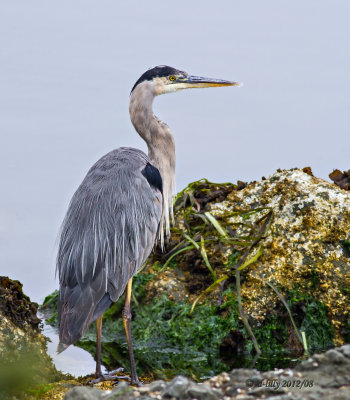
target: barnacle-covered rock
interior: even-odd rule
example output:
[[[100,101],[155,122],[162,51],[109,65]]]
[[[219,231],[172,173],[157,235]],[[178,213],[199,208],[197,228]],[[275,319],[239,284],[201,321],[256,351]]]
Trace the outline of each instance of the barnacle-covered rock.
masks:
[[[330,183],[306,173],[299,169],[278,171],[267,179],[247,185],[242,191],[231,191],[224,202],[211,204],[210,211],[216,216],[223,218],[236,210],[263,209],[250,215],[249,222],[254,225],[264,213],[264,208],[270,208],[273,212],[273,221],[270,231],[262,241],[263,251],[259,259],[250,266],[242,286],[242,295],[246,301],[244,305],[245,310],[253,319],[264,320],[269,311],[275,307],[278,298],[272,290],[264,284],[264,280],[283,288],[284,292],[298,287],[301,291],[308,292],[325,305],[340,342],[344,340],[341,336],[341,329],[349,318],[350,306],[350,254],[349,250],[350,228],[350,193]],[[248,221],[246,216],[238,214],[229,217],[228,223],[236,227],[237,236],[245,234],[246,226],[241,224]]]

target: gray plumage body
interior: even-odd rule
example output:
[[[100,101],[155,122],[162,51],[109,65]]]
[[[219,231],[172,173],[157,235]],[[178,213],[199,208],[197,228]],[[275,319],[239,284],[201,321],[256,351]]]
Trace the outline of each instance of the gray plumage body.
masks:
[[[58,315],[60,330],[61,351],[81,337],[88,326],[95,320],[114,302],[121,296],[128,281],[145,262],[154,244],[162,213],[162,195],[160,190],[150,184],[142,172],[150,161],[147,155],[139,150],[131,148],[120,148],[109,153],[103,157],[91,168],[72,199],[62,227],[57,262],[60,284]]]
[[[170,219],[173,214],[172,205],[175,188],[175,142],[169,127],[154,115],[152,109],[153,99],[158,95],[188,88],[237,85],[238,83],[188,75],[187,73],[167,66],[159,66],[145,72],[135,84],[131,92],[129,112],[131,120],[136,130],[145,141],[148,148],[148,156],[139,150],[131,148],[120,148],[109,153],[100,159],[90,170],[71,200],[61,231],[57,261],[57,268],[60,284],[58,307],[58,318],[60,343],[58,347],[59,352],[79,339],[90,324],[97,319],[97,336],[96,375],[101,377],[101,342],[102,314],[113,302],[117,301],[127,286],[127,292],[123,316],[129,350],[131,371],[131,383],[139,384],[132,347],[130,324],[131,317],[130,302],[132,278],[145,262],[153,247],[158,233],[163,246],[164,241],[164,230],[170,236]]]

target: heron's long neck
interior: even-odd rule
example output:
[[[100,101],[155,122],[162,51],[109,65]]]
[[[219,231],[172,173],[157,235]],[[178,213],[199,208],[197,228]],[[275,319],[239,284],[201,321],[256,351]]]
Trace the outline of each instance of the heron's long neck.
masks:
[[[173,218],[173,197],[175,189],[175,144],[173,136],[168,126],[157,118],[153,113],[152,106],[154,95],[151,91],[136,87],[131,96],[129,109],[131,120],[136,130],[142,138],[146,141],[148,148],[148,154],[152,164],[159,169],[163,182],[163,217],[161,223],[161,228],[165,224],[167,236],[170,236],[170,226],[169,215]],[[161,229],[163,239],[163,228],[162,231]]]

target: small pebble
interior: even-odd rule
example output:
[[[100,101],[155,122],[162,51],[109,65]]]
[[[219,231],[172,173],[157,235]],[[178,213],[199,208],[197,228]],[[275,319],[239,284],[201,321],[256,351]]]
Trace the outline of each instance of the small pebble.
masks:
[[[345,357],[339,352],[333,349],[327,351],[325,355],[329,360],[337,364],[340,364],[345,362]]]
[[[64,400],[94,400],[98,399],[103,392],[101,390],[94,388],[90,388],[82,386],[76,386],[68,391],[64,397]]]
[[[340,350],[345,357],[350,358],[350,344],[349,344],[342,346],[340,349]]]
[[[185,377],[180,375],[180,376],[175,377],[167,386],[164,390],[163,393],[163,397],[168,398],[173,398],[171,397],[177,398],[181,398],[184,393],[185,393],[188,386],[190,382],[188,378]]]
[[[157,380],[152,382],[148,385],[147,386],[150,392],[151,391],[155,391],[155,392],[164,390],[165,386],[166,388],[166,383],[162,380]]]

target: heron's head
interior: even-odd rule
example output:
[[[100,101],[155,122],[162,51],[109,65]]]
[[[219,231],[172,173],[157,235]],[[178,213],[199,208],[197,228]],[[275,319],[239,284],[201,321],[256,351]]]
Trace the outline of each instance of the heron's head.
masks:
[[[173,92],[184,89],[195,88],[217,87],[222,86],[239,86],[239,83],[225,80],[208,78],[197,76],[192,76],[187,73],[168,66],[157,66],[150,69],[143,74],[137,81],[133,87],[131,93],[138,87],[150,90],[156,95]]]

